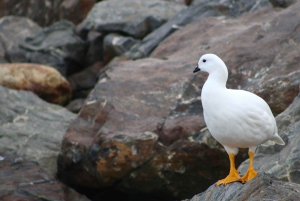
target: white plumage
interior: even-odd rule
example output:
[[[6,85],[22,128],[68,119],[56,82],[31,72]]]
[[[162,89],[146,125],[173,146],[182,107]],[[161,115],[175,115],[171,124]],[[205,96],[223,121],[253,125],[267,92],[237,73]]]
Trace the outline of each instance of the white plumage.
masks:
[[[250,156],[250,152],[254,154],[256,147],[261,144],[268,145],[279,144],[284,146],[284,142],[279,136],[277,132],[277,127],[275,119],[268,105],[263,99],[256,95],[247,91],[241,90],[227,89],[226,84],[228,77],[228,71],[224,62],[217,56],[213,54],[205,54],[200,59],[194,72],[201,70],[209,73],[209,76],[203,87],[201,94],[201,98],[204,112],[204,118],[208,128],[215,139],[222,144],[229,155],[231,162],[233,156],[233,166],[234,164],[234,157],[238,152],[238,148],[249,148],[250,164],[252,166],[253,157]],[[235,181],[241,180],[243,183],[250,180],[258,174],[249,167],[248,174],[242,178],[236,175],[237,171],[235,167],[227,177],[232,177],[234,172]],[[228,183],[225,178],[224,180],[220,180],[217,184],[226,184],[234,181],[230,178]],[[250,175],[251,179],[247,177],[252,173],[256,175]],[[233,168],[231,163],[231,169]]]

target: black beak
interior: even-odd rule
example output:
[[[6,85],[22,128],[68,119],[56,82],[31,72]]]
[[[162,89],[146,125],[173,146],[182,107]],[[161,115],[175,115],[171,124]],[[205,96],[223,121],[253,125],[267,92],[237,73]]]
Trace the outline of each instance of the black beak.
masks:
[[[201,70],[198,66],[199,65],[197,65],[193,72],[194,73],[195,73]]]

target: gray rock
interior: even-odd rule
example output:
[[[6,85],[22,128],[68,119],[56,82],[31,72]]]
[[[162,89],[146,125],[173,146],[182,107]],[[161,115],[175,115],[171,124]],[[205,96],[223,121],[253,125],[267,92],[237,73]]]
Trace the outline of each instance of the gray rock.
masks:
[[[67,126],[76,116],[76,115],[59,106],[47,103],[39,98],[31,92],[25,91],[19,91],[8,89],[4,87],[0,87],[0,94],[1,92],[0,100],[1,104],[0,111],[0,139],[1,137],[0,149],[8,153],[12,153],[29,160],[36,161],[44,169],[52,173],[56,173],[56,159],[60,149],[60,145]]]
[[[34,36],[28,37],[19,45],[25,52],[26,62],[37,63],[46,65],[51,66],[57,69],[62,75],[66,76],[78,71],[82,68],[82,63],[84,59],[85,53],[85,46],[84,42],[80,37],[75,34],[75,28],[74,24],[66,20],[62,20],[51,25],[36,33]],[[12,59],[13,62],[21,62],[17,59]]]
[[[267,200],[278,201],[291,201],[291,200],[295,201],[300,199],[300,185],[288,182],[280,181],[274,177],[264,173],[262,173],[246,184],[239,183],[237,182],[226,185],[217,186],[214,184],[210,187],[204,192],[194,196],[191,200],[183,200],[186,201],[239,201]]]
[[[265,172],[274,175],[282,180],[288,181],[300,184],[300,165],[299,161],[300,155],[300,94],[295,99],[293,103],[283,112],[276,117],[276,119],[279,129],[280,134],[286,142],[286,146],[279,146],[277,145],[269,147],[264,147],[262,146],[258,148],[254,161],[254,168],[259,172]],[[242,173],[245,172],[249,164],[248,160],[241,164],[239,169]]]
[[[24,17],[8,16],[0,19],[0,43],[2,47],[1,55],[7,54],[6,55],[6,60],[10,62],[11,61],[26,62],[26,51],[20,49],[19,46],[25,39],[25,38],[34,36],[36,33],[42,30],[43,29],[36,24],[36,23],[29,19]]]
[[[177,30],[188,24],[206,17],[218,16],[222,15],[236,17],[240,15],[245,12],[251,11],[252,12],[258,10],[259,8],[271,6],[270,5],[267,0],[259,1],[261,0],[253,1],[249,1],[245,0],[236,2],[234,1],[221,1],[221,3],[218,1],[209,1],[205,0],[203,1],[199,1],[194,3],[189,7],[183,10],[167,22],[151,33],[144,38],[141,43],[138,43],[131,48],[125,55],[129,58],[133,59],[137,59],[145,57],[149,55],[159,43],[172,33]]]
[[[103,44],[104,46],[104,54],[105,62],[107,62],[112,58],[116,56],[120,56],[124,54],[127,51],[134,45],[140,42],[137,40],[131,37],[127,37],[117,34],[112,33],[105,36]]]
[[[120,32],[125,33],[136,38],[142,38],[149,33],[155,29],[163,23],[168,19],[172,17],[176,14],[181,10],[185,8],[186,6],[170,2],[163,1],[159,0],[154,0],[150,1],[146,0],[125,0],[121,1],[115,0],[111,0],[109,1],[103,1],[95,4],[85,20],[81,24],[82,29],[81,32],[85,32],[91,30],[96,30],[100,32]]]

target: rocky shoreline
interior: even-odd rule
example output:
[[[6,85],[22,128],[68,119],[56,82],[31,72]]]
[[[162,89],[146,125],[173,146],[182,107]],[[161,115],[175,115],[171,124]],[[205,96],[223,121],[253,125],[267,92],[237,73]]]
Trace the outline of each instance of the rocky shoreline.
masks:
[[[300,78],[299,57],[300,35],[300,1],[257,0],[253,1],[243,0],[234,1],[206,0],[183,1],[143,0],[106,1],[84,0],[55,0],[34,5],[28,0],[13,4],[5,0],[0,5],[0,89],[0,123],[0,174],[1,181],[0,200],[126,200],[130,201],[205,200],[300,200],[299,184],[300,128],[300,101],[299,92]],[[220,56],[228,66],[229,74],[228,88],[240,88],[257,94],[267,101],[276,117],[280,136],[286,141],[286,146],[259,147],[256,154],[254,167],[260,172],[259,176],[245,185],[237,183],[215,188],[214,183],[228,173],[228,161],[226,152],[211,136],[205,125],[200,94],[206,75],[192,73],[200,56],[206,53],[214,53]],[[246,150],[242,150],[237,157],[240,172],[245,172],[248,163]],[[35,13],[28,8],[36,9]]]

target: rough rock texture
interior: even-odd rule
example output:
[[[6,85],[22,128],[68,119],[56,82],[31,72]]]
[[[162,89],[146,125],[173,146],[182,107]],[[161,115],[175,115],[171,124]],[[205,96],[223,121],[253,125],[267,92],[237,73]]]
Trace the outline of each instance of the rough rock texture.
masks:
[[[39,98],[31,92],[8,89],[4,87],[0,87],[0,100],[1,104],[0,111],[0,135],[1,141],[0,146],[0,150],[8,153],[12,153],[29,160],[32,160],[39,163],[42,168],[52,173],[56,172],[56,158],[59,151],[62,138],[70,122],[75,119],[76,115],[59,106],[47,103]]]
[[[39,31],[41,31],[41,29],[36,23],[29,19],[24,17],[8,16],[0,19],[0,45],[3,53],[2,54],[6,61],[11,62],[11,59],[16,59],[16,58],[21,61],[25,61],[24,52],[22,53],[24,54],[15,54],[16,52],[20,52],[19,44],[23,42],[25,38],[30,37],[34,35]]]
[[[80,26],[81,28],[80,32],[87,32],[91,30],[96,30],[100,32],[121,32],[136,38],[142,38],[149,33],[155,29],[168,19],[172,17],[186,6],[170,2],[158,0],[125,0],[121,1],[115,0],[111,0],[109,1],[103,1],[96,4],[89,13],[86,19],[82,22]]]
[[[7,64],[0,64],[0,85],[5,86],[9,88],[21,90],[28,90],[33,92],[43,99],[49,102],[62,105],[66,103],[71,97],[71,88],[69,83],[59,72],[54,69],[50,67],[36,64],[20,63],[15,63],[11,64],[5,63]]]
[[[244,184],[237,182],[226,185],[217,186],[214,184],[204,192],[194,196],[192,199],[183,201],[217,201],[215,200],[224,201],[250,201],[257,200],[288,201],[295,200],[295,201],[300,199],[300,185],[298,184],[281,181],[265,173],[262,173],[248,183]]]
[[[147,57],[160,42],[168,36],[179,29],[183,29],[183,26],[201,19],[213,16],[229,16],[234,17],[238,16],[247,11],[253,12],[261,8],[270,6],[267,0],[259,1],[261,0],[253,1],[244,0],[242,1],[233,1],[229,0],[225,1],[221,1],[217,0],[213,1],[203,0],[198,1],[194,1],[192,5],[178,13],[178,14],[151,33],[146,36],[141,42],[135,45],[125,54],[127,58],[135,59]]]
[[[300,16],[296,14],[300,8],[300,2],[293,6],[281,11],[275,12],[271,9],[263,9],[252,14],[246,14],[238,19],[210,18],[203,20],[187,26],[166,39],[151,55],[152,57],[163,58],[169,60],[178,60],[183,62],[196,64],[200,56],[205,53],[212,52],[220,56],[226,64],[229,70],[229,75],[228,88],[241,88],[256,93],[267,101],[271,108],[274,114],[278,114],[287,108],[299,91],[300,80],[298,79],[299,75],[299,46],[300,42],[299,35],[299,24]],[[205,32],[199,32],[199,30],[205,30]],[[202,77],[202,73],[197,76]]]
[[[34,35],[26,38],[23,42],[19,44],[23,51],[18,54],[24,54],[25,62],[37,63],[51,66],[57,69],[62,75],[67,76],[77,72],[82,69],[83,62],[85,54],[85,43],[80,37],[76,35],[75,30],[74,24],[68,21],[62,20],[51,25],[38,32]],[[23,62],[22,60],[20,61],[17,57],[16,59],[11,57],[11,62]]]
[[[265,173],[276,175],[279,179],[296,183],[300,184],[300,165],[299,161],[300,155],[300,93],[292,104],[282,113],[276,117],[276,120],[279,128],[279,132],[283,138],[286,142],[286,146],[262,147],[259,148],[256,153],[254,165],[254,168],[260,172],[267,172]],[[239,168],[241,172],[245,172],[249,164],[249,161],[245,161]]]
[[[47,26],[61,19],[67,19],[77,24],[82,21],[95,3],[95,0],[41,0],[37,1],[27,0],[0,0],[0,17],[10,15],[27,17],[34,21],[41,26]]]
[[[229,162],[226,153],[213,143],[208,145],[202,143],[208,141],[205,134],[199,134],[200,129],[205,127],[202,114],[201,100],[199,94],[207,75],[199,73],[195,76],[192,72],[200,56],[205,53],[212,52],[217,54],[225,61],[229,68],[229,88],[243,88],[256,93],[264,98],[270,105],[276,115],[286,109],[298,93],[299,77],[299,17],[300,4],[298,3],[284,10],[262,9],[253,13],[245,14],[235,20],[222,17],[214,17],[203,19],[180,29],[167,38],[155,49],[150,58],[133,61],[122,61],[122,58],[115,59],[101,71],[98,83],[89,96],[77,119],[70,125],[63,141],[61,153],[58,159],[58,165],[59,177],[65,182],[76,187],[84,187],[101,191],[110,188],[130,194],[146,195],[165,200],[173,200],[187,198],[206,189],[210,185],[228,174]],[[185,178],[191,178],[189,184],[185,183]]]
[[[36,200],[51,201],[55,200],[58,201],[89,201],[85,196],[81,195],[57,181],[55,179],[42,169],[39,166],[36,162],[29,161],[15,155],[2,152],[0,154],[0,199],[3,201],[13,201],[21,200],[32,201]]]

